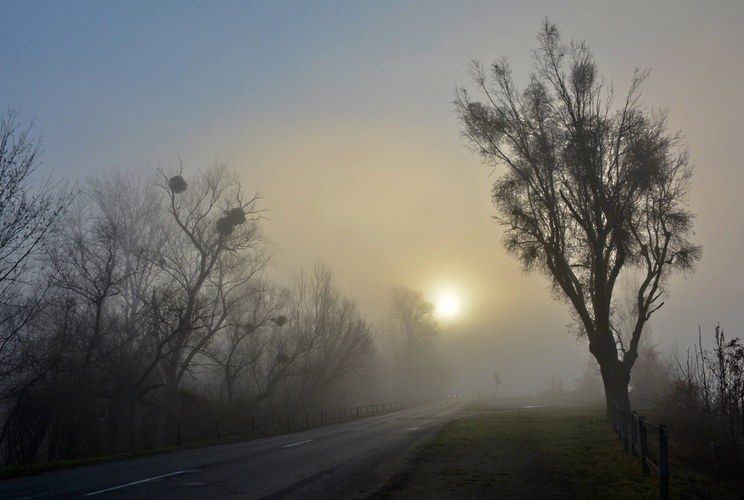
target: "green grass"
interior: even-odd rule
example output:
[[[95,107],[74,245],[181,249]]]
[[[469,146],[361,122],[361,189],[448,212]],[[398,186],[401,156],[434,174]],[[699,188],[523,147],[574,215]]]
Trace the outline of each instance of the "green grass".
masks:
[[[629,455],[604,418],[604,406],[590,406],[573,408],[549,408],[501,411],[485,411],[453,421],[435,439],[421,450],[408,469],[395,476],[377,496],[384,498],[449,498],[504,498],[659,499],[659,482],[654,476],[643,475],[639,459]],[[743,498],[740,482],[722,483],[680,464],[671,462],[670,498]]]
[[[517,447],[528,445],[531,454],[543,457],[557,469],[553,472],[566,478],[575,498],[598,498],[611,499],[634,498],[658,498],[658,486],[652,479],[642,476],[640,464],[624,453],[621,444],[602,417],[602,412],[595,408],[589,411],[583,409],[534,409],[502,415],[492,413],[476,417],[470,422],[461,422],[467,435],[490,434],[490,439],[507,440]],[[453,426],[452,431],[459,435],[458,426]]]

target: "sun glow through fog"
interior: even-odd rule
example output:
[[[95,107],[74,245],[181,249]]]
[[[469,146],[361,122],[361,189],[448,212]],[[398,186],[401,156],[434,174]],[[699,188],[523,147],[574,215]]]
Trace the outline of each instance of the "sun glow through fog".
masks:
[[[453,292],[449,291],[441,292],[438,297],[436,305],[436,314],[443,319],[453,319],[459,316],[462,309],[462,305],[459,297]]]

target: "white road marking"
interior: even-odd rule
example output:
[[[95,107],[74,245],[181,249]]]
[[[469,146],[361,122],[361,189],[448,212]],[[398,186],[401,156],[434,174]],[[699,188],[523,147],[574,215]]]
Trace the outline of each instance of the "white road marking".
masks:
[[[187,470],[183,471],[179,471],[150,478],[132,482],[117,486],[93,492],[85,494],[84,496],[91,496],[124,488],[143,483],[155,480],[178,475],[196,472],[199,472],[195,470]]]
[[[310,442],[314,441],[314,439],[310,439],[308,440],[302,441],[286,445],[281,448],[288,448],[304,444]]]

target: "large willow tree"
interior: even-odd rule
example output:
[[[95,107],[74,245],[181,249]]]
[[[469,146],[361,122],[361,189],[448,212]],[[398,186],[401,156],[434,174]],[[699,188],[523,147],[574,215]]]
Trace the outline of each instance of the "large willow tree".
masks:
[[[546,19],[538,35],[539,47],[533,51],[533,70],[523,90],[517,89],[505,58],[493,63],[488,72],[475,60],[470,73],[479,96],[474,100],[465,88],[458,88],[455,103],[465,137],[487,165],[504,167],[493,186],[492,195],[498,214],[495,218],[503,225],[505,247],[527,270],[542,273],[551,279],[554,295],[570,304],[581,333],[588,339],[589,349],[600,366],[609,411],[613,402],[629,409],[628,384],[645,323],[663,304],[668,276],[675,272],[691,271],[701,255],[701,248],[690,242],[693,218],[686,205],[693,170],[680,134],[668,132],[665,113],[649,109],[640,102],[641,86],[649,73],[636,69],[624,101],[616,105],[613,88],[600,76],[592,52],[584,42],[564,43],[556,26]],[[634,295],[632,331],[621,337],[614,309],[619,277],[626,272],[639,275]]]

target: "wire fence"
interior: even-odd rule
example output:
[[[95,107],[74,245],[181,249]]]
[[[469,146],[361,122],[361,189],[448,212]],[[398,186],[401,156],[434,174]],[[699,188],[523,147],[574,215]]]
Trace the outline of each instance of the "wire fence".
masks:
[[[403,405],[399,402],[388,402],[386,403],[310,411],[306,411],[276,415],[263,414],[259,415],[251,415],[244,418],[220,418],[196,420],[177,420],[176,441],[177,447],[190,442],[242,438],[250,438],[263,437],[300,431],[315,427],[383,413],[401,409]]]
[[[630,415],[615,404],[612,416],[613,431],[617,433],[624,446],[624,450],[640,460],[643,474],[650,474],[652,469],[658,478],[660,487],[660,499],[668,500],[669,496],[668,429],[665,424],[656,424],[646,421],[645,417],[639,415],[634,410]]]

